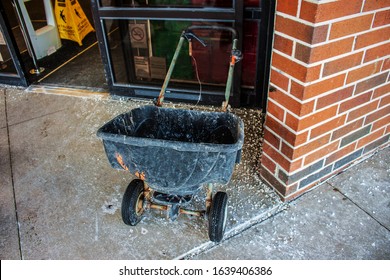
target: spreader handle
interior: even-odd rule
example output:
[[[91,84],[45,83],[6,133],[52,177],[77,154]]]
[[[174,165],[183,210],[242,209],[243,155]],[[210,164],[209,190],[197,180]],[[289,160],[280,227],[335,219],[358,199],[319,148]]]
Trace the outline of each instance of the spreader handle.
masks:
[[[156,106],[162,106],[162,103],[164,100],[165,91],[167,87],[174,69],[177,60],[181,49],[185,39],[191,42],[191,37],[197,39],[203,46],[207,45],[191,31],[194,30],[208,30],[227,31],[232,33],[233,37],[232,47],[231,54],[231,59],[229,67],[228,78],[226,83],[225,96],[225,100],[222,105],[222,110],[227,111],[233,81],[234,67],[236,63],[242,59],[242,53],[237,48],[238,39],[236,30],[230,27],[222,26],[212,26],[202,25],[200,26],[196,25],[192,25],[182,32],[181,36],[170,65],[168,70],[159,95],[155,103]],[[190,54],[191,52],[191,46],[190,48]]]

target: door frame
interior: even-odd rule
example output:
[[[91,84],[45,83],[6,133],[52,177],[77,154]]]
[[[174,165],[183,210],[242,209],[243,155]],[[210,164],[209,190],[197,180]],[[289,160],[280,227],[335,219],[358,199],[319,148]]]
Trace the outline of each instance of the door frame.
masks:
[[[11,26],[10,26],[8,18],[2,3],[0,1],[0,28],[3,35],[4,39],[12,61],[16,70],[16,73],[0,73],[0,83],[8,84],[11,85],[27,87],[29,84],[26,74],[24,70],[25,69],[22,58],[19,52],[16,41],[13,35]]]
[[[232,22],[239,35],[238,49],[242,49],[243,39],[243,29],[244,21],[254,21],[258,24],[258,28],[256,52],[256,71],[253,91],[241,88],[241,63],[236,64],[233,86],[233,93],[229,102],[235,107],[244,106],[259,108],[265,111],[268,97],[271,66],[271,60],[273,41],[276,0],[261,0],[259,7],[244,8],[244,0],[239,0],[233,1],[233,7],[229,8],[215,8],[203,7],[198,9],[194,8],[171,8],[157,7],[153,8],[139,7],[104,7],[100,5],[100,0],[91,0],[91,5],[96,34],[99,43],[100,51],[106,74],[107,83],[111,93],[117,95],[135,97],[148,97],[152,98],[158,95],[160,88],[155,86],[143,86],[141,87],[134,84],[125,85],[121,84],[116,84],[114,80],[114,71],[111,60],[108,46],[107,31],[104,24],[104,19],[119,20],[143,20],[147,19],[168,20],[209,21],[215,21]],[[179,101],[192,101],[187,98],[192,91],[173,87],[169,88],[171,96],[167,95],[165,99],[171,99]],[[203,104],[221,104],[224,99],[224,92],[221,90],[203,96]]]

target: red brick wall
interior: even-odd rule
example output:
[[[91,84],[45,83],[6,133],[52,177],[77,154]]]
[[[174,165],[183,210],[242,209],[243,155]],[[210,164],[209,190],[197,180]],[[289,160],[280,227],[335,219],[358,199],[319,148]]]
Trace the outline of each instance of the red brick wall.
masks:
[[[322,0],[278,0],[275,25],[274,46],[271,73],[271,84],[276,90],[270,91],[265,126],[261,175],[287,201],[341,170],[364,155],[389,144],[390,124],[390,0]]]

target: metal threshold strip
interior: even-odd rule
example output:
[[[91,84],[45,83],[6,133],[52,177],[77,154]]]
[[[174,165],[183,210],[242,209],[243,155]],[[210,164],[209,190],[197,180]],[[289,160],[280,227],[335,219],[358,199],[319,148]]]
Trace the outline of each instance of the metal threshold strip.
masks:
[[[40,85],[32,85],[27,88],[25,92],[38,93],[57,95],[62,95],[76,97],[89,98],[108,99],[110,96],[109,92],[107,92],[103,89],[99,88],[74,87],[61,86],[55,85],[49,85],[42,84]]]

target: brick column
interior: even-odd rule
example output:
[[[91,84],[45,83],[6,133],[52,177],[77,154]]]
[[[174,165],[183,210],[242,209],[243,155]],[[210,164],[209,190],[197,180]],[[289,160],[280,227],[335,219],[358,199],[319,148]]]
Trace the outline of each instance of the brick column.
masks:
[[[263,156],[261,162],[261,177],[276,189],[283,199],[287,200],[293,198],[334,174],[344,169],[350,164],[363,156],[389,144],[390,124],[390,80],[389,76],[390,62],[390,0],[330,0],[278,0],[277,6],[271,76],[271,84],[275,89],[269,95],[264,134]]]

